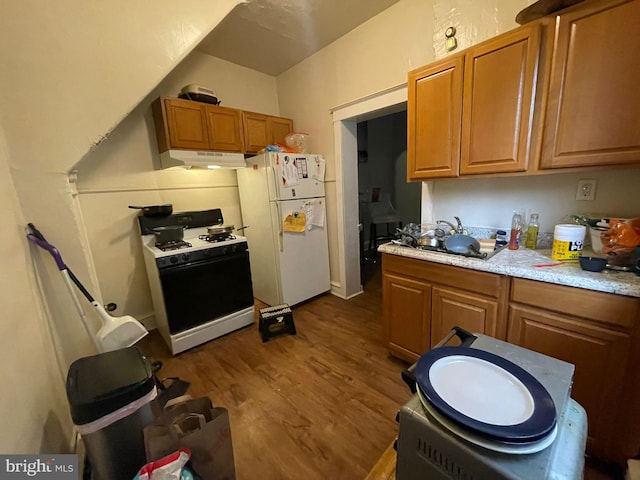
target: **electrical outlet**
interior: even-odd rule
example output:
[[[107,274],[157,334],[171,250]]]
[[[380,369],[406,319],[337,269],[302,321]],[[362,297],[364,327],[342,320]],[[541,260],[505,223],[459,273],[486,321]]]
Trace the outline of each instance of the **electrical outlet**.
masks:
[[[576,195],[576,200],[581,201],[591,201],[595,199],[596,189],[596,179],[582,179],[578,181],[578,185]]]

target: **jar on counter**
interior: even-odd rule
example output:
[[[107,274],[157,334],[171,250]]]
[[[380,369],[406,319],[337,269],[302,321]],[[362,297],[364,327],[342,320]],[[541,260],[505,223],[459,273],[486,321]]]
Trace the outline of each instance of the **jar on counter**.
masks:
[[[497,230],[496,233],[496,237],[495,246],[494,250],[502,247],[508,244],[507,243],[506,231],[502,230]]]

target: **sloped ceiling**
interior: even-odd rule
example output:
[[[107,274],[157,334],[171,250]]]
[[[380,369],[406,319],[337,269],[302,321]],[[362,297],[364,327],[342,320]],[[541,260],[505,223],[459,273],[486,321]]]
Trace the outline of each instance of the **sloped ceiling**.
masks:
[[[399,0],[251,0],[237,6],[199,45],[195,50],[271,75],[278,75],[347,33],[397,2]]]

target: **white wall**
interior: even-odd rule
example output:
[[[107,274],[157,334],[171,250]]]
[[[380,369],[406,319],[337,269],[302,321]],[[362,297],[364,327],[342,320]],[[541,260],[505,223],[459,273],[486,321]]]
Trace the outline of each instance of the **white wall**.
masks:
[[[625,169],[582,173],[544,175],[529,177],[495,178],[433,181],[433,192],[434,201],[433,214],[434,218],[451,220],[454,215],[459,216],[465,225],[481,227],[501,228],[510,227],[513,210],[517,210],[527,212],[527,220],[530,213],[540,213],[540,232],[553,232],[555,224],[569,221],[568,215],[582,213],[598,213],[609,216],[631,217],[640,215],[640,168]],[[575,198],[579,179],[597,179],[595,201],[577,201]]]
[[[128,209],[128,205],[153,205],[171,203],[175,211],[198,210],[222,208],[225,223],[240,226],[242,222],[235,170],[187,169],[180,167],[162,170],[159,163],[154,124],[150,109],[150,103],[160,96],[176,96],[184,85],[195,83],[213,88],[224,106],[278,115],[275,78],[198,52],[193,52],[121,122],[104,142],[77,165],[79,199],[100,289],[104,302],[115,302],[118,306],[115,315],[130,314],[152,329],[155,323],[136,217],[140,211]]]
[[[325,154],[327,161],[327,189],[332,281],[340,278],[337,209],[336,179],[341,173],[336,172],[333,148],[333,126],[327,114],[335,107],[360,100],[406,82],[407,72],[444,56],[444,32],[451,24],[457,28],[458,50],[517,27],[514,16],[531,2],[523,0],[400,0],[398,3],[278,77],[278,91],[282,115],[295,117],[299,128],[310,133],[310,149]],[[427,188],[423,188],[422,221],[438,217],[450,218],[457,214],[470,226],[509,226],[512,210],[518,208],[537,210],[541,216],[543,230],[551,229],[558,219],[570,213],[598,210],[615,212],[624,211],[638,216],[638,191],[639,169],[629,169],[624,171],[592,172],[577,175],[556,174],[537,177],[435,181],[430,196]],[[578,178],[596,178],[599,182],[596,202],[573,202]]]
[[[4,427],[0,442],[0,451],[7,453],[61,452],[71,439],[71,423],[59,369],[64,372],[74,359],[96,351],[82,328],[52,261],[45,253],[27,247],[24,232],[25,223],[32,220],[61,251],[66,261],[95,294],[97,285],[82,221],[82,213],[67,180],[67,173],[85,155],[102,142],[109,133],[239,1],[235,0],[187,0],[179,3],[161,0],[153,4],[115,0],[104,2],[72,0],[44,5],[36,0],[26,0],[18,3],[4,2],[0,19],[0,64],[2,68],[0,79],[0,175],[5,223],[0,239],[6,255],[1,297],[5,316],[3,323],[2,376],[8,386],[0,404],[0,419]]]
[[[330,113],[332,109],[402,84],[406,84],[408,71],[433,61],[440,43],[444,41],[444,30],[451,24],[458,28],[460,49],[517,26],[514,20],[517,13],[528,4],[525,0],[401,0],[396,4],[279,76],[277,82],[281,115],[296,118],[296,128],[310,133],[309,150],[324,154],[327,160],[327,181],[328,226],[332,283],[338,281],[342,267],[339,263],[339,255],[336,177],[341,174],[335,171],[333,127]]]
[[[23,227],[25,223],[10,172],[4,133],[0,125],[0,211],[5,225],[0,231],[0,244],[4,251],[0,281],[0,304],[2,308],[2,320],[0,324],[0,362],[4,386],[0,409],[0,419],[3,423],[3,432],[0,436],[0,451],[4,453],[31,452],[65,452],[68,448],[70,425],[65,411],[63,371],[59,368],[50,326],[41,301],[33,273],[34,265],[30,256],[30,248],[25,240]]]

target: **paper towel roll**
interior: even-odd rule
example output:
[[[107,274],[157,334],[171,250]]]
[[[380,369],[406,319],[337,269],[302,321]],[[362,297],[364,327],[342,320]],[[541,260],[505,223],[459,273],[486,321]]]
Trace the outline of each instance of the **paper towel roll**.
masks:
[[[493,239],[478,239],[478,241],[480,245],[480,252],[485,252],[489,253],[493,251],[495,246],[495,240]]]

